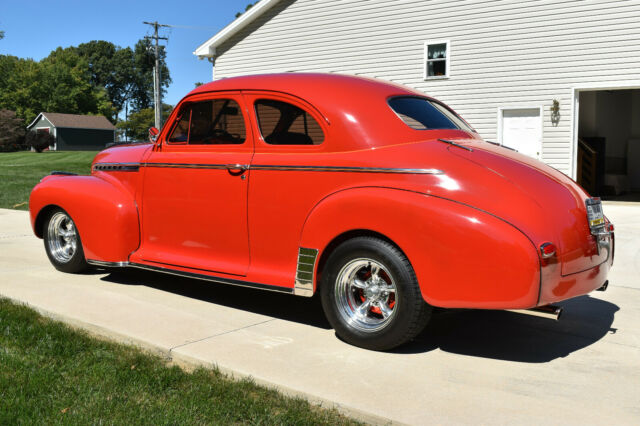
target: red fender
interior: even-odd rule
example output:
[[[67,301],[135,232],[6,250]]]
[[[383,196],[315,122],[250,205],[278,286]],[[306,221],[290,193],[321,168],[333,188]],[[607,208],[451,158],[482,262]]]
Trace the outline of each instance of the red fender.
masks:
[[[318,203],[310,213],[303,228],[300,246],[319,249],[321,254],[333,240],[350,231],[367,230],[382,234],[396,244],[406,255],[414,268],[424,300],[433,306],[500,309],[505,308],[528,308],[536,305],[540,289],[540,266],[536,248],[526,235],[510,224],[495,216],[469,206],[445,199],[411,191],[377,187],[362,187],[336,192]]]
[[[57,206],[65,210],[75,222],[82,242],[84,252],[86,259],[113,262],[126,261],[130,253],[138,247],[140,239],[137,207],[133,195],[120,183],[115,179],[106,180],[95,176],[46,176],[32,191],[29,202],[30,206],[31,223],[36,235],[42,239],[42,226],[51,207]]]

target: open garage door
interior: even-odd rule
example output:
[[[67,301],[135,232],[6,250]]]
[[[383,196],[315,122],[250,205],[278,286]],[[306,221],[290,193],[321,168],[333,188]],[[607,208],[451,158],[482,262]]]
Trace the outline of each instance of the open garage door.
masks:
[[[630,201],[640,201],[640,88],[638,89],[604,90],[582,90],[578,92],[579,102],[577,161],[577,182],[592,194],[606,199]]]

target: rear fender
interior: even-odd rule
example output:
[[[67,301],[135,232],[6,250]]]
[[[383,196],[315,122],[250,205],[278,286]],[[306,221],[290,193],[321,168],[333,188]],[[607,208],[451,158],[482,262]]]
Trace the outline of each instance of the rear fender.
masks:
[[[56,206],[62,208],[71,216],[75,223],[81,238],[84,252],[87,259],[114,262],[126,261],[130,253],[138,247],[140,239],[137,207],[133,195],[115,179],[107,180],[93,176],[47,176],[31,192],[29,203],[31,222],[35,235],[42,239],[42,227],[50,211]]]
[[[346,190],[332,194],[320,202],[310,213],[303,228],[300,246],[319,250],[318,258],[323,260],[324,251],[345,233],[366,230],[385,236],[403,251],[413,266],[424,300],[433,306],[498,309],[531,307],[536,305],[540,286],[540,269],[538,255],[532,242],[517,228],[497,217],[472,207],[449,200],[415,192],[390,188],[365,187]],[[313,277],[318,277],[321,272],[317,270]]]

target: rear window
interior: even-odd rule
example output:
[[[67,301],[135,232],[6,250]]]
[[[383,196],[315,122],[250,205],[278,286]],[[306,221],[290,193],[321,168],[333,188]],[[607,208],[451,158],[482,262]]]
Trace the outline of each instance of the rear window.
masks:
[[[259,127],[264,140],[269,144],[276,145],[318,145],[322,143],[324,139],[324,135],[320,126],[314,118],[301,108],[285,102],[267,99],[260,99],[255,102],[255,106]]]
[[[424,98],[414,97],[395,97],[388,101],[389,105],[402,121],[410,127],[415,130],[450,129],[458,129],[466,131],[473,131],[463,120],[445,107],[433,101]]]

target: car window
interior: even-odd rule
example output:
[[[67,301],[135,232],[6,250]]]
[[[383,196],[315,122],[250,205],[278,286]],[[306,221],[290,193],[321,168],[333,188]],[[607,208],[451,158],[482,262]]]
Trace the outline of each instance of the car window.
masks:
[[[188,103],[182,106],[177,121],[168,140],[170,142],[185,142],[191,145],[214,144],[242,144],[246,138],[245,122],[238,104],[234,99],[216,99],[207,101]]]
[[[394,112],[411,128],[415,130],[446,129],[459,129],[467,131],[473,131],[463,120],[445,107],[437,103],[424,98],[414,97],[397,97],[389,99],[388,103]]]
[[[324,134],[319,124],[311,115],[301,108],[285,102],[266,99],[260,99],[255,102],[255,108],[260,131],[264,140],[269,144],[278,145],[320,145],[324,140]]]

